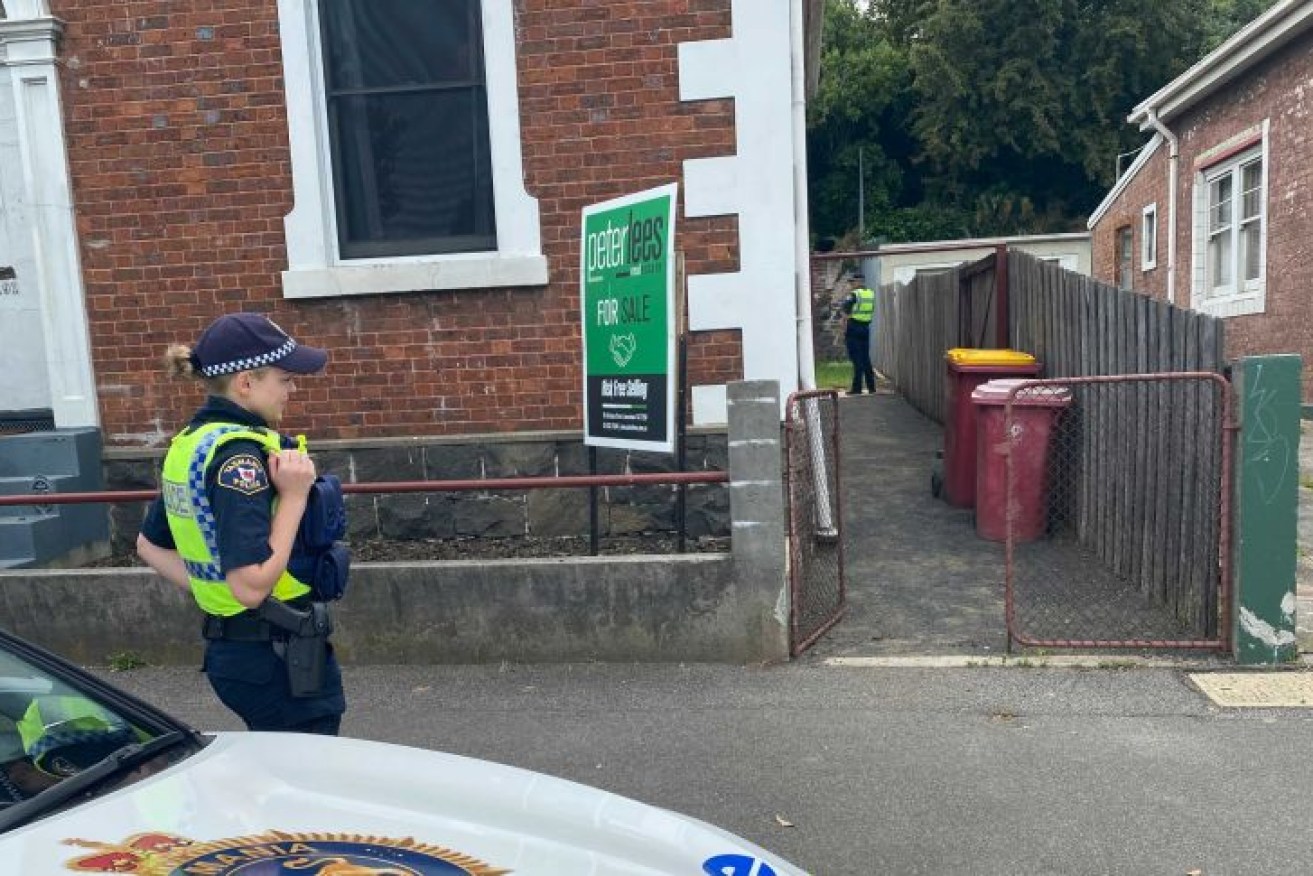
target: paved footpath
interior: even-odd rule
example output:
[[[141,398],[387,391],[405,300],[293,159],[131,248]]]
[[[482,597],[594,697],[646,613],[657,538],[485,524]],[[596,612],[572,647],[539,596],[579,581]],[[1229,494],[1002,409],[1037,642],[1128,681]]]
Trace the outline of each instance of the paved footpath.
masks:
[[[1199,693],[1184,672],[1167,669],[1080,670],[1035,668],[889,669],[838,668],[815,661],[768,668],[644,665],[413,667],[348,667],[348,735],[488,758],[573,779],[706,819],[775,850],[818,876],[1084,874],[1254,875],[1308,873],[1313,851],[1313,710],[1221,710]],[[142,669],[111,675],[111,679],[205,729],[236,728],[195,669]]]

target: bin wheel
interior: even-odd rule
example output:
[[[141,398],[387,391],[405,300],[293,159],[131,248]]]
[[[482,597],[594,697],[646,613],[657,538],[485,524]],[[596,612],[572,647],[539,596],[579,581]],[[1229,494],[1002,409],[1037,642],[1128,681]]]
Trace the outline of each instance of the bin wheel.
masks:
[[[943,450],[936,450],[934,454],[934,460],[932,464],[930,479],[931,493],[934,498],[942,498],[944,491],[944,473]]]

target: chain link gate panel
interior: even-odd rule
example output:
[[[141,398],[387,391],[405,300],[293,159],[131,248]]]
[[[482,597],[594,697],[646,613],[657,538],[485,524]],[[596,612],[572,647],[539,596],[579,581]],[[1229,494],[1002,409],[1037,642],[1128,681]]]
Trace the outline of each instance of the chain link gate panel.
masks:
[[[843,617],[846,596],[844,574],[839,465],[839,413],[837,392],[831,389],[793,393],[788,400],[785,439],[786,466],[785,475],[788,509],[789,574],[791,597],[790,626],[790,652],[797,657]]]
[[[981,406],[981,481],[987,495],[977,497],[977,524],[983,535],[1006,541],[1006,607],[1008,642],[1041,647],[1227,649],[1229,638],[1231,446],[1232,432],[1230,384],[1214,373],[1170,373],[1015,382],[1001,404]]]

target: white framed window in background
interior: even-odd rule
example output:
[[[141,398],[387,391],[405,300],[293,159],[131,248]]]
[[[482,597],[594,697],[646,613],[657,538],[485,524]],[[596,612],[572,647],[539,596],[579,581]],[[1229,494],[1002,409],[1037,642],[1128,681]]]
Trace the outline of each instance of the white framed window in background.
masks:
[[[1142,214],[1141,235],[1141,242],[1142,270],[1147,271],[1156,268],[1157,250],[1157,216],[1155,203],[1145,207]]]
[[[1264,312],[1265,307],[1267,220],[1267,125],[1265,121],[1260,141],[1236,150],[1202,169],[1196,177],[1193,245],[1193,304],[1196,309],[1218,316],[1231,316]]]
[[[288,111],[295,205],[285,220],[289,269],[282,274],[285,297],[306,297],[547,284],[547,264],[542,252],[538,204],[524,189],[512,0],[445,0],[441,3],[356,0],[278,0]]]

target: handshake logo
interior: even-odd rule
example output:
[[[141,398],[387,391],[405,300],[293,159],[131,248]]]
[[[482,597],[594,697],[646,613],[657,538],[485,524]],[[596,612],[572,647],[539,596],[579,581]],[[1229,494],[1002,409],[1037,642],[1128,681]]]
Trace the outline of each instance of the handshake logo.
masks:
[[[622,335],[611,335],[609,350],[618,367],[625,367],[632,358],[637,346],[636,339],[633,333]]]

